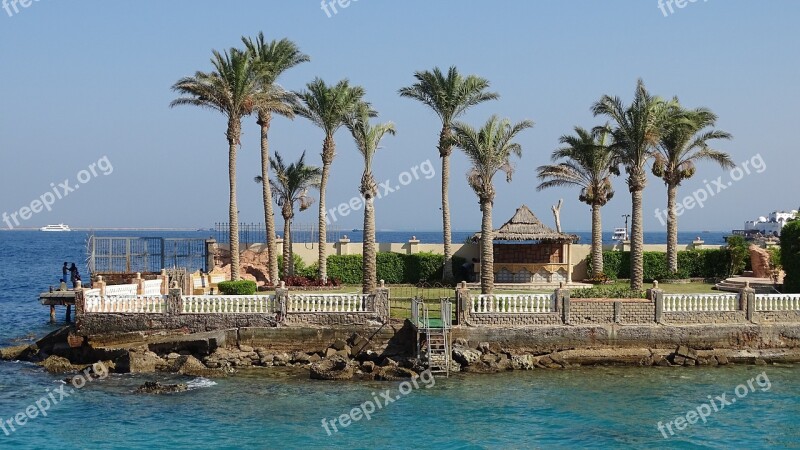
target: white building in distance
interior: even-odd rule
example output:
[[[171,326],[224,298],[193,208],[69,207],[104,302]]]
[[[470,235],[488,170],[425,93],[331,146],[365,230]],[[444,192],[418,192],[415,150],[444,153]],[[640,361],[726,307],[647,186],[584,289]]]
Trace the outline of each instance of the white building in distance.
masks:
[[[782,227],[789,221],[797,217],[799,212],[796,209],[789,212],[781,211],[777,211],[770,213],[768,217],[760,217],[754,221],[745,221],[745,233],[750,234],[757,232],[763,235],[770,236],[780,236]]]

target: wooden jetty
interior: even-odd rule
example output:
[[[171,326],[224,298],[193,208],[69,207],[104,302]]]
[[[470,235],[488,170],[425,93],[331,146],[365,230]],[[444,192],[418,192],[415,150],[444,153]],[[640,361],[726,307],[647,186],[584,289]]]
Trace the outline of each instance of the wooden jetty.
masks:
[[[75,290],[53,290],[53,291],[41,293],[39,297],[42,305],[50,306],[50,323],[56,323],[56,306],[65,306],[66,308],[65,318],[66,322],[71,322],[71,312],[72,308],[75,304]]]

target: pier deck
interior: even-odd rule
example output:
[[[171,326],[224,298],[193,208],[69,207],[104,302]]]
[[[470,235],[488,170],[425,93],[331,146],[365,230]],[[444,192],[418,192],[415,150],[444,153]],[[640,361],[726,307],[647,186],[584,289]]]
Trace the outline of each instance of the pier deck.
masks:
[[[71,312],[72,308],[75,304],[75,290],[67,290],[65,291],[54,291],[41,293],[39,297],[41,304],[50,307],[50,323],[56,323],[56,306],[66,306],[65,319],[66,322],[71,322]]]

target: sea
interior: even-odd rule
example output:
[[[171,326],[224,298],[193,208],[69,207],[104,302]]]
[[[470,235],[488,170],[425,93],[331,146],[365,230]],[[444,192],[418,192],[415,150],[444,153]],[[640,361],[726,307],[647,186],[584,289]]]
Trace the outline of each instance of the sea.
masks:
[[[788,365],[675,368],[627,368],[597,367],[557,371],[539,370],[488,375],[464,375],[430,378],[416,386],[392,382],[313,382],[304,371],[263,370],[216,380],[172,375],[109,375],[78,388],[30,363],[0,361],[0,449],[231,449],[336,448],[359,449],[388,448],[454,449],[595,448],[798,448],[800,439],[800,366]],[[28,343],[61,326],[48,324],[48,309],[38,304],[38,293],[57,282],[63,262],[76,262],[85,274],[86,232],[56,233],[0,232],[0,346]],[[133,393],[145,381],[189,384],[188,392],[156,396]],[[208,232],[117,232],[121,235],[178,237],[208,237]],[[378,240],[397,240],[399,232],[382,232]],[[435,240],[435,236],[416,232],[417,238]],[[359,421],[340,419],[346,413]]]

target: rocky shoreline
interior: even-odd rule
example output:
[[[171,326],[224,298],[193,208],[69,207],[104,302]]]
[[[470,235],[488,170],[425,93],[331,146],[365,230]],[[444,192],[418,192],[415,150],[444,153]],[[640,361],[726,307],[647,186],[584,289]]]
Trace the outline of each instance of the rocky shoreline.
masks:
[[[93,347],[84,340],[78,341],[70,328],[65,327],[31,344],[0,349],[0,360],[18,360],[36,363],[52,374],[73,374],[88,370],[93,364],[100,363],[110,373],[171,373],[195,377],[218,378],[259,369],[280,368],[296,368],[308,371],[309,378],[317,380],[359,380],[398,381],[416,377],[425,370],[424,361],[410,354],[406,345],[375,349],[369,339],[355,332],[345,339],[335,339],[324,350],[288,352],[239,344],[231,346],[197,345],[203,342],[214,342],[203,336],[183,335],[170,340],[155,343]],[[673,348],[571,348],[537,353],[506,348],[499,342],[472,342],[458,337],[453,343],[451,373],[469,373],[486,374],[518,370],[565,370],[590,366],[681,367],[784,363],[800,362],[800,349],[694,349],[682,344]],[[180,386],[143,386],[140,392],[181,392]]]

